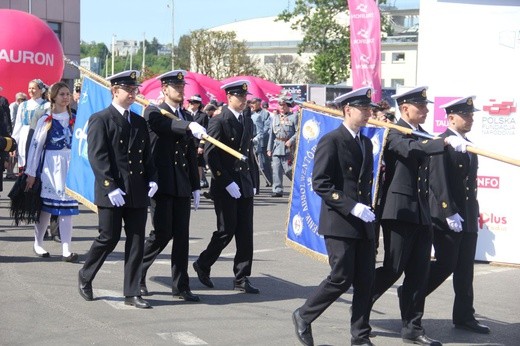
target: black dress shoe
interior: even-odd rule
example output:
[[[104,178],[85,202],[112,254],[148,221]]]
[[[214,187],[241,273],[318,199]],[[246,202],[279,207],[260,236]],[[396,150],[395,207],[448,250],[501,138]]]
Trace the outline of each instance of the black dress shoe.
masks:
[[[93,293],[92,286],[91,282],[88,282],[84,280],[81,274],[81,269],[78,275],[78,287],[80,295],[87,301],[92,301],[93,299]]]
[[[257,294],[260,293],[259,289],[255,287],[249,282],[248,278],[244,278],[241,282],[234,280],[234,290],[241,291],[245,293],[253,294]]]
[[[455,323],[455,328],[459,329],[463,329],[482,334],[488,334],[490,333],[490,329],[489,327],[479,323],[477,320],[472,320],[464,323],[456,324]]]
[[[273,197],[283,197],[283,193],[274,193],[270,196]]]
[[[421,335],[417,337],[416,338],[410,339],[403,338],[403,342],[409,344],[427,345],[432,346],[442,346],[442,343],[436,340],[430,338],[425,335]]]
[[[299,313],[299,308],[293,312],[292,317],[293,323],[295,327],[295,331],[297,336],[299,340],[303,345],[312,346],[314,345],[311,324],[302,319]]]
[[[124,304],[127,305],[133,306],[137,308],[143,309],[150,308],[151,306],[147,301],[141,298],[141,296],[132,296],[128,297],[125,297]]]
[[[200,300],[199,296],[194,294],[188,289],[189,290],[179,291],[173,291],[172,293],[175,298],[181,299],[187,301],[195,302],[199,302]]]
[[[78,262],[79,257],[77,253],[72,253],[68,256],[62,256],[62,261],[67,262],[74,263]]]
[[[140,286],[140,292],[141,296],[151,296],[151,294],[149,292],[145,283],[141,283]]]
[[[196,260],[193,264],[193,267],[195,271],[197,274],[199,281],[204,285],[210,288],[212,288],[215,286],[210,278],[209,273],[207,273],[200,268],[197,261]]]
[[[362,346],[374,346],[374,344],[369,340],[371,339],[365,338],[359,338],[357,339],[351,340],[351,345]]]

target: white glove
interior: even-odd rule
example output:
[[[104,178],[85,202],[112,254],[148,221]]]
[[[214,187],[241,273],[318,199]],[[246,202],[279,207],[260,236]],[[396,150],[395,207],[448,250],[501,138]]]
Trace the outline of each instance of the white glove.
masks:
[[[190,122],[188,126],[188,127],[191,131],[194,137],[198,139],[202,139],[203,136],[207,134],[205,128],[196,122]]]
[[[198,208],[200,203],[200,190],[196,190],[192,192],[193,198],[193,202],[195,212]]]
[[[156,182],[151,181],[150,183],[149,181],[149,186],[150,188],[148,193],[148,197],[150,197],[150,198],[154,196],[158,189],[158,186]]]
[[[455,151],[465,153],[467,145],[471,144],[462,138],[454,135],[445,138],[445,142],[450,145],[452,146]]]
[[[117,188],[109,193],[108,196],[109,199],[113,206],[120,207],[124,205],[125,203],[124,196],[127,194],[119,188]]]
[[[234,198],[237,199],[241,197],[240,189],[236,183],[234,181],[227,186],[226,187],[227,192]]]
[[[353,215],[359,218],[365,222],[371,222],[375,220],[375,214],[371,211],[370,207],[365,205],[361,203],[357,203],[352,209],[350,212]]]
[[[253,193],[255,196],[257,191],[256,188],[253,188]]]
[[[455,214],[446,218],[447,223],[450,229],[457,233],[462,231],[462,222],[464,221],[458,213]]]

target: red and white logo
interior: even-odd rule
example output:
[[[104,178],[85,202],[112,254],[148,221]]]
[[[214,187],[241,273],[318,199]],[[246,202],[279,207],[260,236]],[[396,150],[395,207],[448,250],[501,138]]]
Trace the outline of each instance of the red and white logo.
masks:
[[[482,188],[499,189],[500,187],[500,177],[496,176],[478,176],[477,179],[478,188]]]
[[[513,101],[500,101],[500,102],[495,99],[490,99],[487,105],[483,105],[483,111],[487,112],[490,115],[508,116],[512,114],[512,113],[516,113],[517,108]]]
[[[492,213],[481,212],[479,218],[479,228],[482,229],[485,227],[492,231],[506,231],[508,222],[506,216],[502,216]]]

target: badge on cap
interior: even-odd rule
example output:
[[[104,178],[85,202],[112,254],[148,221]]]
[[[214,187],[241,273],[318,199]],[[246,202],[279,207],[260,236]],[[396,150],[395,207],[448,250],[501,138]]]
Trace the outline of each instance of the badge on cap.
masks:
[[[372,93],[372,89],[368,89],[366,95],[367,98],[371,98]]]
[[[473,99],[472,98],[468,98],[467,101],[467,105],[472,106],[473,104]]]
[[[338,200],[339,198],[339,194],[336,192],[335,191],[332,195],[332,199],[334,200]]]
[[[442,202],[442,208],[446,209],[448,205],[447,204],[446,202]]]
[[[107,180],[104,181],[104,186],[107,187],[110,185],[110,182]]]
[[[179,80],[183,80],[184,78],[184,76],[182,72],[179,72],[177,75],[177,79]]]
[[[245,91],[249,90],[248,89],[248,87],[246,83],[245,82],[242,86],[242,89]]]

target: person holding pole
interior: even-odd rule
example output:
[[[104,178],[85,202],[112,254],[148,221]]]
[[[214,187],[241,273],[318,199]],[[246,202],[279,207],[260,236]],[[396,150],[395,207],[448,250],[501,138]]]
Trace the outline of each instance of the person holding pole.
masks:
[[[213,198],[217,222],[217,229],[213,234],[210,242],[207,247],[193,264],[195,270],[201,283],[210,288],[214,287],[210,274],[211,266],[216,262],[222,251],[235,236],[236,248],[233,267],[234,277],[233,286],[234,290],[257,295],[260,291],[250,283],[249,277],[251,273],[253,258],[253,199],[255,192],[257,174],[252,143],[254,125],[250,118],[243,114],[246,107],[246,97],[248,93],[249,82],[245,80],[238,80],[221,86],[225,91],[227,95],[228,106],[223,108],[222,113],[210,119],[208,127],[208,135],[211,136],[248,157],[249,167],[244,167],[236,164],[235,159],[218,148],[213,144],[206,141],[205,152],[205,157],[212,173],[210,192]]]
[[[198,296],[193,294],[190,289],[188,272],[189,242],[189,229],[191,202],[191,196],[196,211],[200,201],[200,181],[197,165],[197,157],[194,137],[199,139],[206,134],[206,129],[193,120],[192,116],[181,107],[184,97],[185,77],[187,72],[183,70],[173,70],[157,77],[161,82],[164,101],[157,107],[147,107],[144,114],[150,128],[151,148],[153,159],[157,168],[158,178],[158,191],[151,199],[151,216],[154,229],[145,243],[143,265],[140,286],[141,295],[145,296],[149,295],[146,283],[146,275],[150,267],[158,256],[173,238],[171,253],[172,292],[174,297],[188,301],[196,302],[200,300]],[[172,119],[160,113],[161,108],[176,115],[178,119]]]
[[[150,304],[141,297],[139,284],[141,278],[145,231],[149,199],[157,192],[157,175],[150,149],[150,140],[146,120],[129,109],[139,91],[137,79],[139,71],[129,70],[114,75],[107,79],[111,82],[112,103],[109,107],[90,116],[87,136],[88,156],[95,178],[95,203],[98,209],[99,236],[94,240],[83,266],[78,275],[79,294],[87,301],[93,301],[92,282],[107,257],[115,248],[120,238],[123,222],[126,235],[124,273],[124,303],[138,308],[150,308]]]
[[[451,145],[456,151],[465,152],[467,142],[456,135],[435,139],[421,139],[415,134],[404,134],[395,129],[391,129],[388,134],[384,154],[384,160],[386,165],[385,178],[382,189],[382,202],[381,223],[385,237],[389,242],[389,251],[385,251],[383,266],[376,269],[371,302],[372,306],[382,294],[395,283],[404,272],[405,276],[402,288],[398,292],[402,323],[401,336],[404,342],[425,345],[437,346],[441,343],[426,336],[421,320],[424,309],[424,297],[428,276],[432,239],[431,219],[428,200],[429,188],[429,163],[430,155],[440,155],[444,153],[444,146]],[[420,125],[424,123],[428,113],[427,87],[422,86],[399,92],[391,97],[397,101],[401,115],[397,125],[411,129],[423,135],[427,134]]]
[[[370,303],[370,291],[372,286],[375,266],[374,225],[375,216],[370,206],[372,202],[373,161],[372,146],[370,139],[360,133],[360,128],[366,125],[371,113],[371,107],[375,106],[371,100],[372,88],[364,87],[338,97],[334,100],[342,109],[344,116],[343,125],[323,136],[317,146],[313,174],[313,189],[322,198],[318,233],[324,236],[331,272],[302,306],[293,312],[293,321],[298,339],[305,345],[313,345],[311,323],[321,315],[327,308],[353,285],[354,291],[350,323],[351,327],[351,345],[372,345],[369,336],[371,330],[368,319]]]
[[[475,319],[473,303],[473,283],[474,263],[478,234],[479,205],[477,198],[477,182],[478,156],[471,153],[459,153],[448,147],[443,155],[432,156],[430,163],[430,192],[429,199],[433,229],[433,243],[436,261],[430,261],[430,271],[426,293],[427,296],[438,287],[452,274],[455,297],[452,318],[455,328],[464,329],[477,333],[486,334],[490,333],[490,329]],[[474,96],[456,99],[441,106],[446,110],[448,121],[448,128],[440,137],[445,138],[454,135],[467,141],[466,134],[472,130],[474,112],[480,111],[474,107]]]

